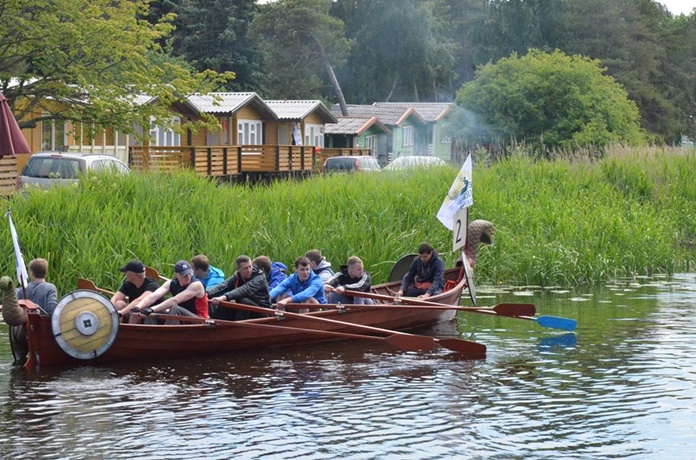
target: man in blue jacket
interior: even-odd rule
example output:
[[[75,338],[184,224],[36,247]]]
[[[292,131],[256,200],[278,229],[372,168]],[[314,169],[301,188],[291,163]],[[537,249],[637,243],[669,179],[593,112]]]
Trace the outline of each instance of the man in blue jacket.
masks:
[[[422,243],[418,250],[419,256],[413,260],[409,269],[403,278],[401,289],[397,292],[397,296],[417,297],[423,299],[442,293],[444,289],[445,281],[444,277],[445,271],[445,266],[443,262],[430,244],[426,243]]]
[[[327,302],[325,297],[323,283],[320,277],[311,270],[310,261],[307,257],[300,257],[294,262],[295,273],[276,286],[269,294],[272,301],[278,298],[276,303],[278,307],[284,307],[289,303],[303,303],[326,304]],[[292,295],[288,295],[286,291],[292,292]]]

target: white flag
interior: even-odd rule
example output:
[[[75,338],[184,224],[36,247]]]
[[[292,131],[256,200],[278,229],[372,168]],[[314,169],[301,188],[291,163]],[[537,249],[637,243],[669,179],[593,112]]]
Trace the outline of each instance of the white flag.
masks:
[[[9,219],[10,230],[14,248],[16,264],[17,275],[19,286],[26,288],[27,285],[28,275],[25,262],[22,254],[16,230],[12,220],[11,209],[6,214]]]
[[[436,216],[442,223],[446,227],[450,230],[453,230],[453,223],[454,217],[460,210],[473,204],[472,173],[472,165],[470,153],[448,192]]]

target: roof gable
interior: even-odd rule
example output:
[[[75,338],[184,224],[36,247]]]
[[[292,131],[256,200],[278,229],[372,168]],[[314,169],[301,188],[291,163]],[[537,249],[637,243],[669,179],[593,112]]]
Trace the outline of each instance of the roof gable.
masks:
[[[276,113],[279,120],[296,121],[302,120],[314,113],[325,123],[336,123],[336,118],[322,102],[318,100],[268,100],[264,102]]]
[[[327,125],[325,129],[325,134],[361,135],[372,127],[375,127],[388,134],[391,133],[389,129],[375,117],[352,117],[337,117],[337,123]]]
[[[244,107],[250,106],[265,118],[269,118],[275,120],[278,118],[274,111],[254,92],[215,92],[213,93],[192,95],[187,98],[187,102],[199,113],[205,113],[223,115],[231,115],[237,112]]]
[[[437,122],[443,119],[455,104],[452,102],[445,103],[425,102],[376,102],[372,105],[382,107],[407,107],[414,108],[423,119],[428,122]]]
[[[421,116],[412,108],[396,105],[383,106],[369,105],[357,105],[349,104],[348,107],[349,116],[368,117],[377,117],[383,123],[388,126],[399,126],[410,117],[413,115],[417,123],[424,124],[425,122]],[[340,109],[335,104],[332,109],[333,113],[340,113]]]

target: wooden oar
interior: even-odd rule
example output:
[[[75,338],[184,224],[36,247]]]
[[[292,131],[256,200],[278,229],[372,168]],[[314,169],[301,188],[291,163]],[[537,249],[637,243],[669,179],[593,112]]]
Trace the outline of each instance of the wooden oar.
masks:
[[[234,327],[271,328],[279,328],[301,332],[321,334],[334,337],[383,341],[390,345],[403,350],[414,351],[425,349],[429,346],[432,347],[432,340],[428,337],[422,336],[421,340],[396,334],[386,337],[364,335],[312,329],[308,329],[284,326],[249,323],[241,323],[232,321],[220,320],[208,320],[198,317],[190,317],[157,313],[152,314],[165,320],[170,320],[183,321],[195,323],[219,324]],[[113,296],[113,292],[99,288],[90,280],[79,278],[77,284],[79,289],[83,289],[95,291],[109,296]]]
[[[91,281],[80,277],[77,281],[77,285],[78,289],[82,289],[89,290],[101,293],[110,298],[114,295],[115,292],[104,289],[98,287]]]
[[[359,291],[345,291],[347,295],[356,297],[369,298],[375,300],[380,300],[392,303],[405,303],[414,308],[443,309],[496,315],[512,317],[531,316],[536,314],[536,307],[532,304],[525,304],[503,303],[492,308],[480,307],[463,307],[429,301],[411,297],[394,297],[386,295]],[[389,309],[394,306],[388,305]]]
[[[286,304],[286,308],[297,309],[307,308],[314,309],[380,309],[419,310],[423,309],[434,310],[449,310],[488,314],[498,316],[512,317],[531,316],[536,313],[536,307],[532,304],[502,303],[492,307],[472,307],[450,306],[446,304],[437,304],[432,302],[427,304],[415,304],[411,305],[397,304],[322,304],[312,305],[292,303]]]
[[[417,346],[424,350],[433,350],[435,343],[454,351],[479,357],[485,356],[486,350],[485,345],[460,339],[452,338],[439,339],[426,336],[422,336],[364,325],[347,322],[316,316],[287,312],[279,312],[279,315],[297,319],[315,321],[339,326],[347,328],[389,335],[398,335],[404,337],[404,341],[413,339],[415,347],[417,341]],[[224,301],[220,301],[218,305],[227,308],[238,309],[265,314],[269,314],[269,309],[263,307],[259,307]]]
[[[572,331],[576,329],[577,325],[577,321],[572,319],[549,316],[532,317],[535,312],[535,307],[530,304],[520,304],[520,309],[517,313],[507,314],[503,313],[513,311],[507,306],[516,304],[500,304],[506,306],[499,312],[491,312],[495,309],[456,307],[449,307],[448,305],[428,301],[410,297],[393,297],[385,295],[355,291],[350,291],[350,295],[392,302],[398,301],[415,305],[419,305],[428,306],[428,308],[442,306],[463,311],[478,313],[493,314],[534,321],[543,327]],[[527,313],[531,311],[530,306],[534,308],[534,313]]]
[[[145,272],[146,276],[155,280],[162,282],[168,281],[169,279],[159,274],[157,270],[153,268],[146,266],[145,268]]]
[[[215,326],[264,329],[268,330],[300,332],[309,334],[324,335],[332,337],[379,341],[384,342],[396,348],[408,351],[419,351],[432,345],[432,341],[426,340],[415,340],[410,337],[404,337],[398,334],[394,334],[386,337],[360,334],[347,333],[317,329],[302,328],[272,324],[264,324],[213,319],[165,314],[161,313],[152,313],[150,316],[156,317],[165,320],[185,322]],[[428,337],[422,336],[423,339],[429,339]]]
[[[440,304],[432,302],[426,303],[419,302],[412,304],[363,304],[359,305],[353,304],[316,304],[318,305],[292,303],[286,304],[286,308],[297,309],[309,308],[314,310],[319,309],[369,309],[382,308],[408,310],[418,310],[422,309],[435,310],[449,310],[488,314],[499,316],[513,317],[526,316],[533,316],[536,312],[536,307],[532,304],[502,303],[492,307],[473,307],[451,306],[447,304]]]

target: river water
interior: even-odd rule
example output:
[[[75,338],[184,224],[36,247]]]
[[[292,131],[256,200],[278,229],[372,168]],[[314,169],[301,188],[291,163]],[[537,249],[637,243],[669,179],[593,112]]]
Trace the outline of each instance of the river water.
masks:
[[[462,313],[456,323],[444,324],[425,332],[440,337],[459,336],[488,345],[487,359],[470,361],[444,348],[429,353],[403,352],[378,342],[341,342],[196,359],[103,368],[43,369],[31,373],[12,368],[6,327],[0,328],[0,458],[111,459],[260,459],[611,459],[696,459],[696,311],[696,274],[679,274],[669,278],[619,280],[598,288],[570,290],[558,288],[478,288],[479,304],[492,305],[502,302],[535,303],[538,314],[578,319],[576,333],[547,329],[532,321]]]

